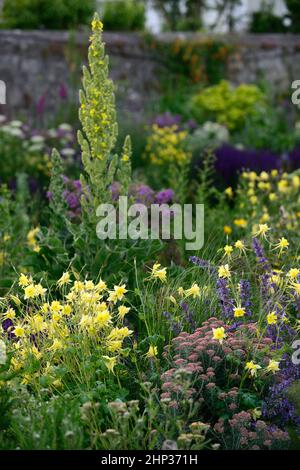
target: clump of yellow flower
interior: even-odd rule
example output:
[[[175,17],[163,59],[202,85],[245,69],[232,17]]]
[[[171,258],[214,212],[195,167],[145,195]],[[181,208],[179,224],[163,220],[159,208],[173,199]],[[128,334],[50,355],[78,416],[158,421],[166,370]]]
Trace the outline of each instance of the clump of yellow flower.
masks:
[[[187,139],[188,133],[179,129],[177,125],[166,127],[160,127],[155,124],[153,124],[151,128],[151,133],[147,139],[146,150],[151,162],[155,165],[176,164],[180,166],[190,162],[192,154],[187,150]]]
[[[58,292],[58,300],[56,296],[56,291],[48,291],[42,286],[42,282],[35,283],[30,275],[20,274],[19,283],[24,292],[24,299],[29,301],[30,309],[26,301],[22,312],[22,303],[18,305],[19,315],[9,305],[10,295],[7,299],[7,310],[1,315],[11,320],[12,326],[2,335],[14,333],[16,342],[8,342],[12,356],[10,368],[11,372],[18,372],[21,382],[25,384],[32,384],[46,376],[52,387],[64,387],[64,376],[55,374],[58,365],[63,364],[66,371],[66,381],[74,375],[72,368],[82,367],[89,358],[96,354],[102,360],[109,372],[114,372],[123,355],[127,354],[124,345],[125,340],[131,337],[133,331],[123,325],[124,316],[131,310],[126,305],[125,295],[127,291],[125,284],[115,285],[112,290],[108,290],[105,282],[100,280],[97,284],[90,280],[77,280],[73,282],[67,272],[63,274],[56,284],[58,290],[62,285],[66,290]],[[33,354],[37,360],[37,368],[33,374],[27,372],[26,368],[32,359]],[[35,345],[31,339],[33,334],[35,338]],[[47,302],[44,301],[47,291]],[[81,377],[85,377],[85,371]]]

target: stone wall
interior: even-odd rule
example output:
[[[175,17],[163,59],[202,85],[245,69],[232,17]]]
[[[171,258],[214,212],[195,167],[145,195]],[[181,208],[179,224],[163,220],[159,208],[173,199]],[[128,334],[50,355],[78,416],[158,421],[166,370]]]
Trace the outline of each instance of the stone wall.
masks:
[[[76,101],[78,95],[77,91],[79,86],[81,65],[85,62],[89,36],[81,32],[73,36],[66,32],[32,31],[9,31],[1,30],[0,35],[0,80],[5,80],[7,87],[7,106],[1,108],[0,112],[8,112],[15,115],[17,111],[35,114],[37,105],[39,111],[52,112],[65,105],[62,86],[72,83],[74,87],[69,87],[68,94],[72,101]],[[279,90],[287,90],[294,79],[300,79],[300,36],[284,35],[237,35],[215,36],[210,36],[233,46],[226,72],[227,77],[235,83],[254,82],[258,79],[264,78]],[[149,46],[143,36],[131,33],[106,33],[104,36],[111,63],[111,75],[117,85],[118,102],[121,108],[138,118],[146,110],[150,102],[154,103],[160,92],[160,72],[168,73],[166,66],[158,55]],[[203,40],[209,35],[180,34],[167,33],[156,36],[156,40],[167,44],[178,38],[182,39]]]

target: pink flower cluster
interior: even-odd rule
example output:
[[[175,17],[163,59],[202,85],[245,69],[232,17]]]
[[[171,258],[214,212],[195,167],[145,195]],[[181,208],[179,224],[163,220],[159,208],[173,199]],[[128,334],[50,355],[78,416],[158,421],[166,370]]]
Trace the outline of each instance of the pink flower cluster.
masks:
[[[283,443],[289,440],[288,434],[275,426],[269,426],[265,421],[261,420],[254,422],[250,412],[242,411],[235,414],[225,423],[224,419],[220,418],[214,426],[214,431],[222,437],[223,441],[227,442],[227,446],[231,448],[259,450],[267,448],[268,449],[279,447]]]
[[[263,351],[262,360],[268,356],[269,347],[272,343],[269,337],[257,338],[256,324],[252,323],[241,325],[234,330],[222,321],[213,317],[205,322],[191,334],[183,332],[173,339],[172,344],[164,349],[164,357],[170,363],[170,368],[162,374],[161,399],[166,405],[180,416],[186,414],[187,402],[190,410],[196,414],[191,417],[195,420],[199,419],[209,423],[214,430],[214,434],[221,435],[224,442],[224,432],[228,434],[231,445],[235,448],[231,434],[241,426],[246,437],[241,434],[239,443],[241,447],[249,447],[245,439],[253,441],[253,446],[259,444],[268,448],[273,445],[275,440],[286,440],[286,435],[276,427],[270,429],[265,422],[260,421],[256,423],[249,412],[244,411],[243,394],[247,395],[254,383],[250,379],[246,380],[247,388],[243,389],[242,385],[245,378],[245,362],[255,352]],[[213,329],[222,327],[227,335],[221,343],[213,338]],[[220,417],[225,415],[229,418],[224,422]],[[256,391],[252,390],[254,396]]]

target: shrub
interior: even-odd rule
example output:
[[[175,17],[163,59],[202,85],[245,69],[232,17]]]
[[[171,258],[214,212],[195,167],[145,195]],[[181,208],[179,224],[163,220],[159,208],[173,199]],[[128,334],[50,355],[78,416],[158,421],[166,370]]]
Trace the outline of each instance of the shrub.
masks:
[[[205,120],[211,119],[226,126],[233,131],[243,127],[246,118],[250,115],[255,114],[256,106],[264,102],[264,95],[257,86],[244,84],[235,88],[231,86],[229,82],[223,80],[217,85],[205,89],[193,97],[191,102],[192,112],[197,120],[202,121],[205,115]]]
[[[95,0],[85,0],[84,2],[80,0],[5,0],[3,8],[4,27],[26,29],[38,29],[42,28],[51,29],[67,29],[74,28],[81,24],[88,24],[95,8]]]
[[[126,0],[119,0],[115,1],[108,1],[104,4],[103,15],[102,15],[105,28],[108,31],[136,31],[143,30],[145,25],[145,8],[144,4],[140,1]]]

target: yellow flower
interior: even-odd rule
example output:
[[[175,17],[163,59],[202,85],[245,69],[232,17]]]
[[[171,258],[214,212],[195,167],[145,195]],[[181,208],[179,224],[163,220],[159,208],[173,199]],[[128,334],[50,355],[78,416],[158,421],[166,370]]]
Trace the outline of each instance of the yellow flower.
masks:
[[[287,274],[287,278],[288,276],[289,278],[295,280],[293,279],[297,279],[300,273],[300,270],[296,268],[291,268]]]
[[[94,285],[93,281],[89,280],[86,280],[84,286],[86,290],[91,290],[95,289],[95,285]]]
[[[252,377],[258,376],[257,375],[257,371],[262,368],[261,367],[260,365],[256,364],[252,361],[248,362],[247,361],[245,369],[249,371]]]
[[[146,356],[150,359],[152,359],[156,357],[158,353],[158,350],[156,346],[150,345],[147,354],[146,352]]]
[[[259,224],[257,231],[254,232],[253,235],[255,237],[261,236],[262,238],[266,238],[266,233],[272,229],[266,224]]]
[[[256,409],[253,409],[251,413],[253,418],[255,421],[261,417],[262,415],[262,411],[258,408],[254,408]]]
[[[64,349],[64,345],[62,341],[56,338],[53,341],[52,345],[47,349],[50,351],[59,351],[63,349]]]
[[[100,292],[107,290],[107,286],[105,282],[104,281],[100,279],[98,283],[96,284],[95,288]]]
[[[58,287],[62,287],[62,286],[70,283],[70,274],[68,272],[64,272],[61,277],[57,282]]]
[[[185,293],[187,297],[192,296],[193,298],[200,297],[200,289],[198,285],[199,284],[194,283],[191,288],[187,289],[185,292]]]
[[[270,360],[269,363],[269,364],[266,369],[267,369],[268,372],[272,372],[274,374],[281,369],[279,367],[280,362],[274,360]]]
[[[274,313],[276,312],[272,312],[267,315],[267,322],[269,325],[273,325],[277,323],[278,316]]]
[[[227,197],[231,199],[232,197],[233,199],[234,193],[232,187],[227,187],[229,188],[226,188],[224,192]]]
[[[108,325],[111,321],[111,316],[108,310],[107,309],[102,311],[101,311],[96,314],[94,321],[98,327],[102,328]]]
[[[182,297],[183,296],[185,291],[184,291],[183,287],[179,287],[177,290],[177,291],[180,297],[181,296]]]
[[[57,313],[61,311],[62,310],[62,306],[59,301],[52,301],[50,307],[51,314],[52,313]]]
[[[7,319],[13,320],[15,318],[16,314],[15,310],[12,308],[10,308],[2,315]]]
[[[105,364],[109,371],[113,373],[115,365],[117,364],[117,359],[116,357],[102,356],[102,357],[104,360]]]
[[[25,336],[25,329],[19,324],[20,325],[16,325],[13,331],[13,333],[14,333],[16,337],[20,338]]]
[[[230,235],[232,232],[232,228],[230,226],[226,225],[223,227],[223,230],[226,235]]]
[[[115,304],[118,300],[121,301],[124,297],[125,293],[127,292],[125,284],[124,284],[120,286],[115,285],[114,287],[114,291],[110,291],[110,294],[108,300],[114,302]]]
[[[30,279],[25,275],[22,272],[19,278],[19,286],[23,287],[27,287],[30,283]]]
[[[45,295],[45,294],[47,290],[45,287],[44,289],[40,283],[34,286],[35,288],[35,296],[40,296],[38,295],[42,296]]]
[[[164,282],[166,281],[167,268],[159,268],[162,266],[158,263],[155,263],[152,268],[151,273],[151,278],[157,278]]]
[[[93,32],[102,32],[103,30],[103,24],[98,17],[95,17],[95,19],[93,19],[92,24],[92,28]]]
[[[70,305],[67,304],[63,306],[62,309],[62,315],[66,316],[70,316],[70,315],[72,311],[72,309]]]
[[[36,289],[34,285],[35,284],[29,284],[24,290],[24,299],[26,300],[32,298],[34,298],[36,295]]]
[[[229,257],[230,257],[233,251],[233,247],[230,245],[226,245],[224,248],[225,255]]]
[[[119,306],[118,310],[118,314],[121,320],[123,320],[126,314],[130,311],[130,307],[127,307],[123,305],[122,305],[120,306]]]
[[[35,332],[40,332],[44,330],[46,326],[46,324],[45,324],[42,316],[38,314],[35,314],[30,320],[31,327],[32,327]]]
[[[230,278],[231,276],[231,275],[228,263],[219,267],[218,272],[219,278]]]
[[[247,221],[245,219],[241,218],[237,219],[235,219],[234,222],[235,225],[240,228],[245,228],[247,225]]]
[[[279,243],[275,244],[274,248],[279,250],[279,254],[282,254],[283,251],[289,247],[289,243],[287,239],[283,237],[279,240]]]
[[[300,283],[292,283],[290,287],[294,290],[295,290],[295,294],[298,296],[300,296]]]
[[[227,335],[226,335],[224,327],[218,327],[220,328],[213,329],[213,339],[214,339],[220,342],[220,344],[222,344],[224,339],[225,339]]]
[[[245,309],[246,308],[241,307],[238,307],[234,308],[234,316],[238,318],[239,317],[244,317],[246,312]]]
[[[234,244],[235,248],[236,248],[241,252],[245,252],[245,250],[246,248],[244,243],[242,242],[244,241],[238,240],[235,242],[235,246]]]

